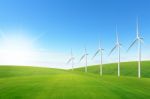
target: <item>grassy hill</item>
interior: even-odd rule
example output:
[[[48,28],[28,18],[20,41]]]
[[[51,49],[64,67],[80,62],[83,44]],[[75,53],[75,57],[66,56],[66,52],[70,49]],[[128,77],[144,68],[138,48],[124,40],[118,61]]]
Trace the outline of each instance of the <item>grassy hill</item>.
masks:
[[[91,73],[87,73],[81,72],[79,70],[83,68],[78,69],[75,71],[70,71],[57,69],[43,68],[34,67],[30,67],[4,66],[0,66],[0,99],[148,99],[150,96],[150,78],[146,78],[138,79],[137,77],[123,76],[119,78],[112,76],[116,73],[106,72],[104,73],[113,74],[113,75],[106,75],[102,77],[100,77],[97,73],[96,68],[98,67],[90,67],[89,69]],[[149,77],[147,73],[149,72],[143,70],[143,74],[145,71],[145,77]],[[113,67],[111,64],[110,67],[113,71]],[[145,68],[143,65],[143,69]],[[108,65],[107,70],[109,67]]]
[[[138,63],[136,62],[122,62],[120,65],[120,70],[121,76],[132,76],[136,77],[137,76],[138,68]],[[116,75],[117,77],[117,63],[113,63],[109,64],[104,64],[103,67],[103,74],[106,75]],[[150,61],[145,61],[141,62],[141,76],[144,77],[150,78]],[[99,65],[95,65],[93,66],[89,66],[88,68],[88,72],[90,73],[99,74]],[[80,71],[84,72],[84,67],[80,67],[82,68],[77,68],[76,71]]]

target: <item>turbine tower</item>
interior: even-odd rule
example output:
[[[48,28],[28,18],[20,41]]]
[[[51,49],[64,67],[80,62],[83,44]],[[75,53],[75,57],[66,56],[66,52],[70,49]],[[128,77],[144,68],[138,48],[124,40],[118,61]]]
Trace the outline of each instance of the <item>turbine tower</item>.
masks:
[[[129,51],[132,47],[134,45],[137,43],[138,43],[138,78],[141,78],[141,42],[143,42],[143,38],[141,36],[139,31],[139,27],[138,18],[137,18],[136,31],[136,38],[133,42],[129,47],[127,51]]]
[[[81,57],[79,62],[81,62],[85,57],[85,72],[87,72],[87,56],[88,56],[86,48],[85,48],[83,56]]]
[[[110,56],[112,52],[116,49],[118,50],[118,77],[120,77],[120,52],[121,42],[120,44],[118,34],[117,27],[116,25],[116,43],[114,47],[110,52],[109,54]]]
[[[72,67],[72,71],[74,68],[74,60],[75,58],[73,56],[72,48],[71,51],[70,55],[71,55],[68,61],[67,62],[68,65],[71,61]]]
[[[98,50],[97,50],[92,58],[93,59],[96,57],[94,56],[98,56],[96,55],[100,53],[100,65],[99,70],[100,68],[99,73],[100,71],[100,76],[102,76],[102,72],[103,72],[102,68],[103,60],[103,50],[104,50],[101,46],[101,42],[99,42],[99,46]]]

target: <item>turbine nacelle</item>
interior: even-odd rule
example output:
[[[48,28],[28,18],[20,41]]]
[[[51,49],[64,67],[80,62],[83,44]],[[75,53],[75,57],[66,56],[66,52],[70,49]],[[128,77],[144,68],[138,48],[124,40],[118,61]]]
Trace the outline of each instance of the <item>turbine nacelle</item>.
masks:
[[[145,39],[141,37],[140,37],[136,39],[139,39],[137,40],[143,41]]]
[[[72,57],[67,61],[67,65],[68,64],[72,61],[76,59],[73,57]]]
[[[105,50],[103,48],[99,48],[96,52],[92,58],[93,59],[94,59],[96,55],[100,52],[102,53],[100,54],[104,54],[102,52]]]
[[[110,52],[108,56],[110,56],[115,49],[116,51],[116,49],[121,47],[123,45],[120,43],[116,43],[115,45]]]
[[[82,60],[83,59],[90,54],[87,53],[86,47],[84,53],[82,56],[79,61],[80,63]]]
[[[132,43],[129,47],[127,51],[127,52],[138,42],[145,42],[143,40],[145,39],[141,37],[137,37]]]
[[[117,42],[116,45],[117,46],[121,47],[123,45],[121,43]]]

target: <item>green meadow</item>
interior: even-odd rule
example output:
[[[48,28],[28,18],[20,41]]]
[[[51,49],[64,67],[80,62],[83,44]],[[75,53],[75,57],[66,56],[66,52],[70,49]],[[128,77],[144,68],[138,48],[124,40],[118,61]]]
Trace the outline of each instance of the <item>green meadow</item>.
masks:
[[[98,65],[90,66],[88,68],[88,73],[84,73],[84,68],[78,68],[73,71],[69,70],[56,69],[48,68],[33,67],[17,66],[0,66],[0,99],[149,99],[150,95],[150,62],[148,61],[143,61],[142,64],[142,77],[141,79],[137,78],[137,62],[125,62],[121,63],[121,77],[117,78],[117,65],[116,63],[103,65],[103,75],[104,76],[100,77],[99,72],[99,67]]]

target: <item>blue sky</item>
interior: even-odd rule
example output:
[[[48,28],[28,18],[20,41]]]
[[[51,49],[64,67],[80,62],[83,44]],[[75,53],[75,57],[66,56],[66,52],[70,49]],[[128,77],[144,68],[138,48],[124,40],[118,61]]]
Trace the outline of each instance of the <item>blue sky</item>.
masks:
[[[72,47],[76,61],[76,65],[85,65],[83,64],[78,64],[79,59],[83,53],[84,46],[86,46],[89,53],[90,64],[98,64],[98,57],[93,61],[90,60],[92,56],[98,47],[99,38],[101,39],[103,47],[105,50],[104,54],[104,58],[105,62],[115,62],[117,58],[113,52],[112,56],[108,57],[109,52],[115,43],[115,29],[116,23],[118,26],[119,37],[123,46],[122,49],[122,61],[135,60],[136,58],[136,46],[128,53],[125,52],[131,43],[135,38],[136,28],[136,20],[137,16],[139,17],[140,29],[145,42],[143,46],[143,60],[149,59],[150,53],[148,50],[150,47],[150,28],[149,30],[150,22],[150,12],[149,14],[150,6],[150,0],[0,0],[0,22],[1,40],[4,35],[7,39],[13,38],[17,41],[16,37],[32,43],[34,40],[34,44],[29,48],[32,49],[35,60],[31,58],[31,56],[26,56],[29,59],[24,62],[29,64],[18,63],[21,65],[34,65],[59,67],[64,68],[68,68],[65,63],[69,57],[70,50]],[[7,57],[4,63],[2,60],[0,64],[8,64]],[[16,62],[9,64],[17,64],[17,60]],[[22,46],[23,44],[17,45]]]

